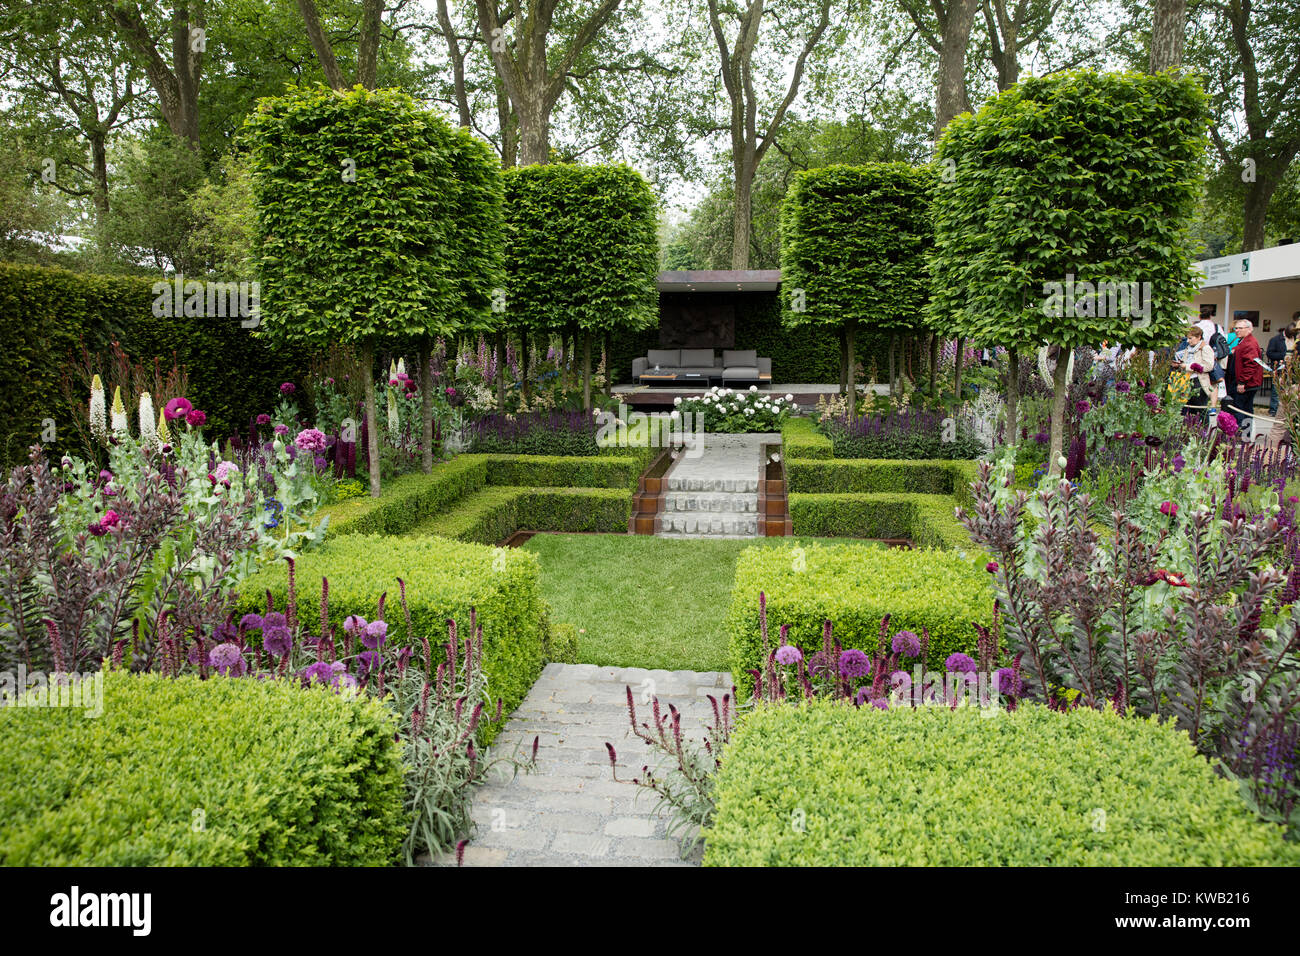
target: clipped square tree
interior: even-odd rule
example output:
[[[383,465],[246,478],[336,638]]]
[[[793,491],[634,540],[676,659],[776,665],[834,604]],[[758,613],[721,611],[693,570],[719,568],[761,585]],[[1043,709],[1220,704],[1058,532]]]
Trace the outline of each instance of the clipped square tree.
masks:
[[[263,99],[247,122],[258,220],[254,246],[262,285],[261,309],[267,331],[282,340],[318,346],[341,342],[357,346],[367,369],[365,398],[372,496],[380,492],[373,363],[376,346],[449,334],[483,321],[500,280],[502,186],[499,166],[489,146],[418,106],[410,96],[397,90],[369,91],[359,86],[343,93],[323,87],[291,90],[281,97]]]
[[[1170,345],[1189,320],[1182,303],[1197,289],[1190,229],[1207,142],[1208,116],[1205,96],[1195,79],[1176,75],[1074,71],[1026,80],[996,96],[976,113],[960,116],[947,126],[936,151],[940,174],[934,200],[935,236],[930,262],[934,286],[929,307],[931,322],[984,344],[1029,348],[1056,346],[1061,350],[1055,373],[1049,466],[1058,472],[1068,380],[1068,350],[1109,340],[1144,349]]]

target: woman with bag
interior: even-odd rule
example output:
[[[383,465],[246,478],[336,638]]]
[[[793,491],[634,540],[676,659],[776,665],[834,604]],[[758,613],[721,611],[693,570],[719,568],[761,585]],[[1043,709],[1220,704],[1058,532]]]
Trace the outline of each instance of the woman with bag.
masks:
[[[1212,382],[1212,371],[1218,369],[1214,351],[1204,339],[1204,333],[1199,325],[1191,325],[1187,332],[1187,347],[1174,366],[1188,372],[1190,377],[1190,386],[1188,398],[1183,410],[1183,416],[1195,415],[1204,424],[1208,419],[1212,394],[1217,395],[1217,389]]]

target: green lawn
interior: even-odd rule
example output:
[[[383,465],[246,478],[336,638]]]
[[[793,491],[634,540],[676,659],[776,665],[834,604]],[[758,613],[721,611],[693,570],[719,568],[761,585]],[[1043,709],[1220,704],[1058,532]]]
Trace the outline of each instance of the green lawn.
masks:
[[[540,556],[543,595],[558,622],[570,622],[579,629],[579,662],[601,665],[643,667],[653,669],[710,671],[727,669],[727,642],[723,623],[729,604],[736,563],[742,548],[780,546],[811,539],[698,540],[664,539],[643,535],[537,534],[522,546]]]

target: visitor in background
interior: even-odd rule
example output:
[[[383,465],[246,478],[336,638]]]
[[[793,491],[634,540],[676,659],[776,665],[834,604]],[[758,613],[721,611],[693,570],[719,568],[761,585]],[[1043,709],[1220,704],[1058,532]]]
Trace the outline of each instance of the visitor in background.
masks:
[[[1223,333],[1226,339],[1227,357],[1224,361],[1223,366],[1225,370],[1226,394],[1224,405],[1230,412],[1236,407],[1236,398],[1237,394],[1235,374],[1235,367],[1232,357],[1234,351],[1240,340],[1235,330],[1235,321],[1232,328],[1225,329]]]
[[[1228,393],[1235,407],[1229,409],[1242,427],[1246,418],[1253,418],[1254,399],[1263,379],[1262,351],[1253,334],[1253,323],[1245,319],[1240,319],[1235,324],[1234,329],[1238,341],[1234,347],[1229,367],[1229,380],[1232,384]]]
[[[1270,339],[1266,353],[1266,357],[1274,376],[1271,389],[1269,410],[1270,417],[1275,417],[1279,406],[1279,400],[1275,376],[1294,348],[1295,336],[1295,328],[1287,327],[1280,331]]]
[[[1216,390],[1211,384],[1210,370],[1215,364],[1215,356],[1204,336],[1203,330],[1198,324],[1190,327],[1187,332],[1187,347],[1178,353],[1178,360],[1173,363],[1176,367],[1188,372],[1190,379],[1189,395],[1183,410],[1183,416],[1195,415],[1201,423],[1206,422],[1211,404],[1211,396]]]

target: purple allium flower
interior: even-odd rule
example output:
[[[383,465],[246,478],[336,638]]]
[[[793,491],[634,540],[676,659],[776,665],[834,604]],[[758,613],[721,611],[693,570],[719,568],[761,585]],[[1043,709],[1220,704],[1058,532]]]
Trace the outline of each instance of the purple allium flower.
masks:
[[[1230,438],[1235,436],[1239,430],[1239,426],[1235,418],[1229,413],[1225,411],[1220,411],[1217,416],[1217,425],[1224,435]]]
[[[1013,668],[1003,666],[995,674],[996,687],[999,693],[1013,697],[1019,697],[1023,692],[1025,683],[1017,677]]]
[[[341,690],[347,690],[359,688],[359,682],[353,675],[346,673],[340,673],[335,676],[333,683],[335,687]]]
[[[308,428],[299,432],[294,441],[295,446],[304,452],[315,455],[324,451],[327,445],[327,438],[323,432],[314,428]]]
[[[324,469],[328,464],[327,458],[317,455],[314,459],[313,463],[318,471],[319,470]]]
[[[920,653],[920,641],[918,635],[908,630],[901,630],[895,634],[892,640],[891,647],[894,652],[906,657],[917,657]]]
[[[1172,460],[1173,471],[1176,473],[1180,473],[1184,468],[1186,463],[1184,457],[1179,453],[1174,456]]]
[[[186,417],[193,408],[192,404],[186,399],[182,397],[177,397],[168,401],[164,407],[164,417],[169,422],[175,421]]]
[[[841,653],[839,661],[839,672],[842,677],[850,679],[865,676],[870,673],[871,666],[867,655],[861,650],[851,648]]]
[[[1118,393],[1127,394],[1131,391],[1131,383],[1121,380],[1116,382],[1115,388]]]
[[[261,630],[264,625],[264,621],[263,617],[255,613],[244,614],[239,623],[240,630]]]
[[[1144,400],[1151,410],[1155,410],[1159,407],[1159,396],[1154,393],[1148,392],[1143,395]]]
[[[313,683],[331,684],[334,679],[334,671],[330,664],[321,660],[304,669],[302,676],[306,683]]]
[[[369,623],[363,618],[357,615],[349,615],[344,622],[344,629],[349,633],[355,635],[364,632]]]
[[[271,423],[271,415],[264,413],[262,413],[257,416],[256,421],[257,425],[266,425]]]
[[[382,646],[385,641],[388,627],[387,623],[381,620],[376,620],[366,625],[360,636],[362,644],[371,649],[376,649]]]
[[[870,697],[870,687],[866,686],[862,686],[857,692],[854,699],[855,706],[860,706],[868,701]]]
[[[193,427],[201,427],[206,424],[206,415],[202,410],[194,409],[187,413],[186,418],[187,424]]]
[[[242,673],[243,655],[238,645],[232,642],[226,642],[217,645],[209,652],[208,663],[217,669],[219,673],[225,675],[233,672]]]
[[[282,612],[272,611],[266,614],[263,620],[263,627],[288,627],[287,618]]]
[[[1050,434],[1045,431],[1038,431],[1033,437],[1037,444],[1048,444],[1050,441]]]
[[[784,645],[776,651],[775,659],[780,664],[789,666],[797,664],[802,658],[802,653],[798,648],[791,645]]]
[[[373,650],[368,650],[357,653],[357,667],[359,675],[363,680],[378,666],[380,659],[378,652]]]
[[[290,382],[284,382],[278,387],[282,394],[287,395],[294,393],[296,390],[296,386]]]
[[[871,699],[872,706],[880,710],[887,711],[889,708],[889,703],[887,699],[882,697]]]
[[[287,627],[274,627],[265,629],[263,633],[263,647],[276,658],[282,657],[289,652],[292,646],[291,633]]]
[[[949,656],[945,661],[945,668],[949,671],[953,671],[965,673],[974,673],[977,669],[977,664],[969,655],[959,652]]]

